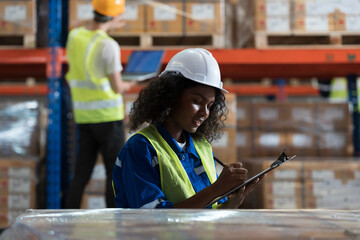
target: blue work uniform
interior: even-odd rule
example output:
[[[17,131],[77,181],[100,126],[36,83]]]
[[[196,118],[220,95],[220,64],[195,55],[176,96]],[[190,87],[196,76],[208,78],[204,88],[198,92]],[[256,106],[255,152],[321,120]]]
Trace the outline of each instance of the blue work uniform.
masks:
[[[146,137],[141,134],[134,134],[127,142],[118,155],[113,171],[113,182],[114,190],[116,194],[115,199],[116,206],[120,208],[173,208],[173,203],[167,200],[161,189],[160,172],[157,157],[157,153]],[[184,150],[180,147],[176,141],[162,125],[156,127],[161,135],[173,150],[179,158],[185,170],[196,193],[210,185],[210,182],[198,154],[195,149],[191,135],[185,132],[186,142],[186,149]],[[227,200],[226,199],[218,202],[221,203]]]

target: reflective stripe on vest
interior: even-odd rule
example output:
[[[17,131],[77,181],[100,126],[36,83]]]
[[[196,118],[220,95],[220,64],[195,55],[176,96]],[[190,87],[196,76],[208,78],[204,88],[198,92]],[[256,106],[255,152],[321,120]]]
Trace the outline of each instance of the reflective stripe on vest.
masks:
[[[141,134],[147,138],[156,151],[159,162],[161,186],[166,198],[175,204],[189,198],[195,194],[195,191],[188,176],[177,155],[159,133],[155,126],[151,125],[139,131],[138,134]],[[216,181],[216,171],[211,146],[205,139],[199,140],[194,140],[194,145],[196,150],[199,155],[211,184]],[[217,204],[213,204],[213,208],[217,208]]]
[[[111,87],[110,81],[107,77],[103,78],[97,78],[94,73],[91,66],[92,60],[96,58],[95,51],[103,39],[111,38],[104,32],[99,30],[97,31],[90,31],[83,28],[76,28],[69,33],[69,38],[67,46],[67,55],[69,63],[69,72],[65,75],[70,87],[74,111],[75,122],[80,123],[95,123],[122,120],[124,117],[124,107],[122,95],[114,93]]]

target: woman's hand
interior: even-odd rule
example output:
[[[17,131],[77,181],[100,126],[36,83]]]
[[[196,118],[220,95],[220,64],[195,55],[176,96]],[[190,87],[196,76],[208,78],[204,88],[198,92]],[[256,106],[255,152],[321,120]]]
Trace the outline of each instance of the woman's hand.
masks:
[[[218,179],[214,182],[213,186],[215,190],[217,196],[223,195],[242,183],[247,179],[247,169],[243,168],[242,167],[242,163],[238,162],[236,163],[232,163],[228,165],[225,165]]]
[[[262,176],[256,179],[250,183],[248,185],[241,188],[235,192],[228,196],[228,201],[220,205],[219,208],[234,209],[235,209],[239,208],[244,200],[247,196],[260,182],[264,177],[266,175],[262,175]]]

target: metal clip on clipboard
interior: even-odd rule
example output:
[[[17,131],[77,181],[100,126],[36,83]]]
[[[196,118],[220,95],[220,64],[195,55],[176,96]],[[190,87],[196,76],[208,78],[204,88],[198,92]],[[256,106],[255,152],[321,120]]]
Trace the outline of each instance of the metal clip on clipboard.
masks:
[[[208,204],[205,208],[207,208],[213,204],[219,201],[225,197],[235,192],[241,188],[247,185],[263,175],[269,172],[278,167],[284,163],[295,158],[297,156],[295,155],[289,158],[285,153],[286,149],[285,147],[284,149],[278,157],[270,166],[270,167],[252,177],[244,182],[240,185],[236,187],[228,192],[216,198]]]

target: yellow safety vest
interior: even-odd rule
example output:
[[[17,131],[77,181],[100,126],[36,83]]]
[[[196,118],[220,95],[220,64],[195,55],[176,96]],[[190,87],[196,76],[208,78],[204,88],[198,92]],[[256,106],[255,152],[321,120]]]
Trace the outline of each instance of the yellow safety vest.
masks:
[[[347,79],[345,78],[334,78],[331,80],[330,93],[329,100],[332,102],[336,103],[339,102],[348,102],[348,94]],[[357,91],[359,107],[359,112],[360,110],[360,78],[357,78]]]
[[[94,56],[94,51],[99,45],[100,41],[110,37],[102,30],[91,31],[81,27],[73,29],[70,33],[67,44],[67,58],[69,65],[69,70],[66,75],[66,79],[70,87],[73,104],[75,123],[94,123],[107,122],[121,120],[124,118],[124,108],[123,99],[121,94],[117,94],[112,90],[110,82],[108,78],[96,78],[90,66],[90,62],[98,56]],[[76,36],[76,42],[74,39]]]
[[[139,131],[138,134],[144,135],[150,142],[157,152],[157,156],[159,163],[161,183],[161,187],[167,199],[175,204],[189,198],[195,194],[195,191],[188,176],[177,155],[160,134],[154,125],[151,125]],[[213,158],[211,145],[205,139],[197,140],[194,139],[194,145],[196,150],[200,157],[200,158],[211,184],[215,182],[217,178],[216,175],[216,170]],[[214,204],[211,208],[216,208],[218,204]]]

